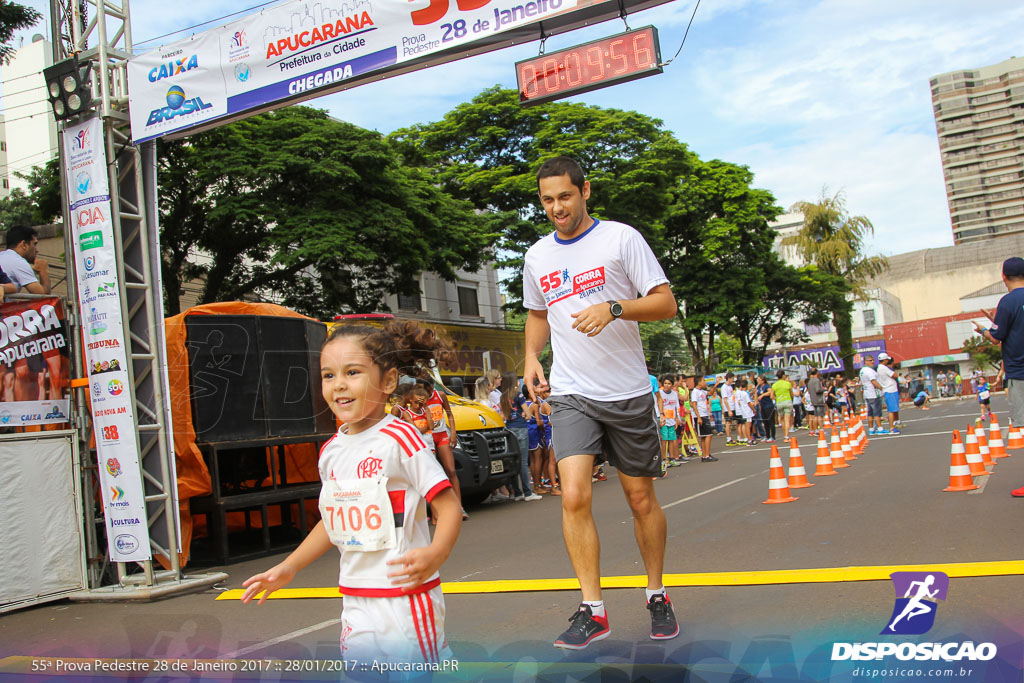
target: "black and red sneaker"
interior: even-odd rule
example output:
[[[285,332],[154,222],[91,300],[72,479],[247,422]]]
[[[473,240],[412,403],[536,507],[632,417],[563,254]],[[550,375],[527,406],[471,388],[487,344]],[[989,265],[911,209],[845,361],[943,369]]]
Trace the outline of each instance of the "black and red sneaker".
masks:
[[[576,613],[569,619],[571,626],[555,640],[554,646],[563,649],[582,650],[592,642],[604,639],[610,635],[610,628],[607,617],[594,616],[591,607],[582,603]]]
[[[675,638],[679,633],[679,628],[670,599],[665,594],[658,594],[651,597],[647,604],[651,617],[651,632],[650,639],[655,640],[665,640]]]

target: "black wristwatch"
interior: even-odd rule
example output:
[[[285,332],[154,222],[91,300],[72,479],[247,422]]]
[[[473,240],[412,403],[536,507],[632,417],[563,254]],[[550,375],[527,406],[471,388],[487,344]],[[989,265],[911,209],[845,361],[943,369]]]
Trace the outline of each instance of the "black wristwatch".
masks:
[[[621,317],[623,313],[623,308],[621,304],[616,301],[612,300],[607,302],[610,307],[610,311],[613,319],[617,319]]]

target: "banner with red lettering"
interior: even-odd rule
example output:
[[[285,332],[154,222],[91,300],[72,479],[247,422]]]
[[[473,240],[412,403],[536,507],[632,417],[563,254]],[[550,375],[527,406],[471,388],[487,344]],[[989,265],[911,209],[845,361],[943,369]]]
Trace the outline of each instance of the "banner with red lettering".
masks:
[[[291,0],[265,7],[249,16],[132,57],[128,63],[131,131],[136,143],[166,135],[228,122],[275,106],[283,106],[406,72],[537,39],[661,4],[669,0],[406,0]]]
[[[62,300],[56,296],[38,299],[13,301],[4,301],[0,306],[0,427],[67,423],[70,412],[69,388],[70,368],[69,339]]]

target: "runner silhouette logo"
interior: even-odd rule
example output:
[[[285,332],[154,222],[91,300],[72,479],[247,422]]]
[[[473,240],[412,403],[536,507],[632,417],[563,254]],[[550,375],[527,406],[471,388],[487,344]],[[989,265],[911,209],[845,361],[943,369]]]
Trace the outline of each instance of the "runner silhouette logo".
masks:
[[[946,600],[949,584],[949,576],[941,572],[895,572],[890,575],[893,582],[896,597],[893,612],[881,634],[886,635],[919,635],[927,632],[933,627],[938,604],[935,600]]]

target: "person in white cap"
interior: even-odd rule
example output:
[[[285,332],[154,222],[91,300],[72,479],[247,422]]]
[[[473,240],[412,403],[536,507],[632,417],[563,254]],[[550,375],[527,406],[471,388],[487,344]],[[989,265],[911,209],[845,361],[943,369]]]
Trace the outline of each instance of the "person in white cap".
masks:
[[[899,410],[899,389],[893,368],[894,362],[889,354],[882,352],[877,355],[879,363],[877,369],[878,381],[882,388],[884,402],[888,415],[889,433],[898,435],[902,432],[896,427]]]

